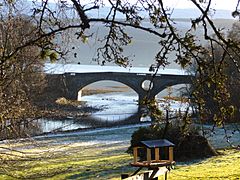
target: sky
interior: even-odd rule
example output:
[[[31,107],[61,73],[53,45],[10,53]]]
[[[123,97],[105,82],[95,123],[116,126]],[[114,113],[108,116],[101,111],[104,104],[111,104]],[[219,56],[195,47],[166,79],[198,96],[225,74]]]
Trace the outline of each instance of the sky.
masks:
[[[212,0],[212,5],[211,7],[216,9],[231,10],[231,11],[235,10],[237,3],[238,0]],[[194,7],[193,3],[189,0],[163,0],[168,6],[177,8],[178,9],[190,8],[194,8]]]
[[[224,10],[231,10],[231,11],[235,10],[236,5],[238,0],[212,0],[212,8]],[[194,7],[193,3],[189,0],[163,0],[164,3],[169,7],[173,7],[177,9],[194,8]],[[134,2],[137,0],[126,0],[124,1],[130,2]],[[89,0],[83,0],[80,2],[89,2]],[[108,2],[108,0],[103,0],[104,2]],[[207,2],[210,0],[202,0]]]
[[[234,11],[236,7],[238,0],[212,0],[212,5],[211,7],[215,9],[225,10],[229,10]],[[166,4],[166,6],[177,9],[195,8],[195,7],[191,1],[192,0],[163,0],[164,4]],[[81,3],[86,3],[93,2],[93,0],[81,0]],[[126,2],[135,2],[138,0],[123,0]],[[108,0],[104,0],[102,1],[106,4],[110,4],[108,2]],[[48,0],[51,2],[56,2],[60,0],[58,0]],[[206,1],[208,2],[210,0],[203,0],[201,1]],[[71,2],[71,0],[67,0],[65,1]],[[199,1],[201,0],[196,0]],[[115,0],[111,0],[113,1]]]

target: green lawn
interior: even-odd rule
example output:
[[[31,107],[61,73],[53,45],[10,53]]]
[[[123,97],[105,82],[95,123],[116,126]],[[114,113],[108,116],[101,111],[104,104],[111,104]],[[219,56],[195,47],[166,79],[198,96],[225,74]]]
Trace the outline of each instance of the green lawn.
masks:
[[[202,179],[200,180],[212,179],[216,179],[221,180],[219,179],[230,180],[235,180],[240,179],[240,151],[238,150],[228,150],[224,151],[219,151],[223,154],[215,157],[209,158],[198,163],[190,165],[191,166],[176,166],[176,170],[175,168],[170,174],[170,179],[185,180]]]
[[[29,179],[49,179],[53,180],[70,179],[120,179],[121,173],[130,173],[136,170],[128,165],[132,161],[132,157],[125,153],[127,146],[119,143],[114,144],[114,146],[105,144],[95,146],[91,145],[84,146],[80,144],[76,143],[62,146],[56,145],[50,148],[42,147],[32,148],[28,150],[24,150],[24,154],[13,152],[14,156],[10,156],[1,154],[1,170],[0,179],[22,179],[20,178]],[[169,179],[179,180],[184,179],[230,179],[235,180],[240,178],[240,151],[232,149],[230,150],[220,151],[222,155],[206,159],[190,165],[176,165],[175,169],[169,174]]]
[[[131,160],[131,156],[125,153],[127,145],[115,144],[114,146],[105,144],[93,146],[84,146],[79,143],[62,146],[55,146],[50,148],[40,147],[23,151],[26,153],[22,154],[17,152],[12,152],[13,156],[1,155],[0,179],[19,179],[23,178],[28,179],[54,179],[58,180],[63,179],[110,179],[113,177],[120,177],[120,174],[130,170],[128,165]]]

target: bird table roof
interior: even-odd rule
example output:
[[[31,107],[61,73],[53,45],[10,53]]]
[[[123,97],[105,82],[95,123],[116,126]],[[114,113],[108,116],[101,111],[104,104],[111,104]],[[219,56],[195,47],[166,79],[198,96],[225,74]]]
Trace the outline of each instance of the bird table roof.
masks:
[[[142,144],[148,148],[154,148],[167,147],[171,147],[175,146],[174,144],[169,141],[165,139],[160,139],[158,140],[153,140],[141,141],[141,145]]]

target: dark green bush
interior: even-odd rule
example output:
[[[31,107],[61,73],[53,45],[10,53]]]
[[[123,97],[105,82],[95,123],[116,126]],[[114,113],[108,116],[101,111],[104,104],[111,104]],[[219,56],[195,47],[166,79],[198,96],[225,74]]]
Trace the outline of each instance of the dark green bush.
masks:
[[[192,127],[183,133],[179,125],[170,125],[170,126],[164,138],[170,141],[175,144],[174,151],[174,159],[177,161],[182,161],[201,158],[207,157],[211,156],[216,155],[216,151],[212,148],[208,141],[205,137],[201,136],[198,129]],[[132,153],[132,150],[134,146],[138,146],[140,145],[140,141],[146,140],[163,139],[164,127],[164,126],[156,125],[158,126],[142,127],[140,128],[132,134],[131,145],[128,149],[127,153]]]

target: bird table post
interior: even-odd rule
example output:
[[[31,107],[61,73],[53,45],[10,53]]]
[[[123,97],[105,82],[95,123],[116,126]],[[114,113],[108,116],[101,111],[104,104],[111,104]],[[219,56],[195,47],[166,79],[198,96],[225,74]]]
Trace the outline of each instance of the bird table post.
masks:
[[[134,147],[133,149],[134,163],[137,163],[138,157],[137,153],[138,147]]]
[[[169,161],[173,161],[173,147],[169,147]]]

